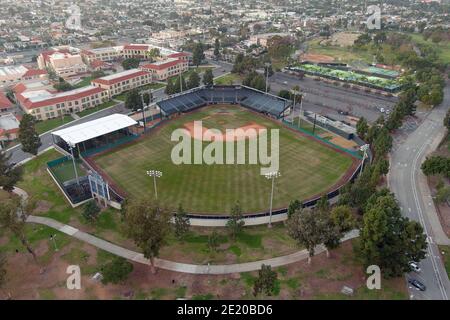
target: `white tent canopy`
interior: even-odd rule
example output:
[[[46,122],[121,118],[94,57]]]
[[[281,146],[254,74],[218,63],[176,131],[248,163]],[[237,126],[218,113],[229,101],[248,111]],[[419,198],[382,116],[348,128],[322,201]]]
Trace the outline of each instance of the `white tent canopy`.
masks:
[[[77,144],[118,130],[132,126],[137,124],[137,122],[128,116],[121,114],[113,114],[108,116],[83,123],[59,130],[52,132],[52,135],[57,136],[63,140],[69,145],[73,147]]]

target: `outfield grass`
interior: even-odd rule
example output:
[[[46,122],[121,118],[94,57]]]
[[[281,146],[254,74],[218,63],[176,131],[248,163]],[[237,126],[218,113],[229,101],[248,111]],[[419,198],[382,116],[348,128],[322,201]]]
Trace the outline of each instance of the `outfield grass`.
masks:
[[[71,116],[65,115],[62,120],[61,117],[59,117],[52,119],[36,122],[35,126],[37,134],[41,134],[58,127],[62,125],[70,122],[74,120]]]
[[[286,206],[293,199],[305,199],[324,192],[337,182],[353,163],[351,158],[315,141],[296,134],[263,117],[236,106],[215,106],[202,109],[195,113],[191,113],[169,122],[151,135],[132,144],[95,157],[95,161],[118,185],[130,195],[139,196],[154,196],[152,179],[145,175],[146,170],[153,169],[161,170],[164,174],[158,181],[158,198],[165,205],[173,207],[180,203],[190,212],[215,213],[227,213],[232,204],[239,200],[245,212],[265,211],[269,206],[270,182],[260,175],[260,165],[174,165],[171,160],[171,151],[176,142],[170,141],[171,132],[191,121],[205,119],[204,125],[213,128],[232,128],[251,122],[256,122],[270,129],[280,129],[280,167],[281,177],[277,179],[275,185],[274,208]],[[229,115],[217,114],[219,110],[229,110]]]

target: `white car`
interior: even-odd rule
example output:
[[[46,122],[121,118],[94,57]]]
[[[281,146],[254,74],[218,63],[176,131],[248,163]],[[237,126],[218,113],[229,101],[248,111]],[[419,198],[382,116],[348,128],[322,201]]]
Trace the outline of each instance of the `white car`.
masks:
[[[384,113],[385,111],[386,110],[382,107],[379,109],[381,113]]]
[[[421,268],[419,267],[418,263],[414,262],[410,262],[409,264],[411,268],[414,272],[419,273],[421,272]]]

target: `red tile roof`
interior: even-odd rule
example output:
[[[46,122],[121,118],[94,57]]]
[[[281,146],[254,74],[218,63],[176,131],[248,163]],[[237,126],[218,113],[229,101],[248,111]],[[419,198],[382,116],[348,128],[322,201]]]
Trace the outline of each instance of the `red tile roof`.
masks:
[[[0,108],[9,108],[13,107],[13,103],[6,97],[6,95],[1,92],[0,93]]]
[[[156,64],[152,63],[141,66],[141,69],[163,70],[181,63],[185,63],[183,60],[179,59],[177,60],[171,61],[165,62],[167,63]]]
[[[110,85],[114,84],[131,79],[145,75],[149,75],[149,72],[141,70],[139,71],[134,72],[136,73],[127,74],[116,78],[108,79],[104,79],[107,77],[98,78],[91,81],[91,83],[97,83],[106,85]]]
[[[127,50],[148,50],[149,48],[149,46],[147,45],[133,45],[129,44],[131,45],[125,45],[124,48],[125,50],[129,49]]]
[[[167,57],[172,58],[176,58],[189,56],[189,54],[185,52],[177,52],[179,53],[174,53],[167,56]]]
[[[25,77],[30,77],[42,75],[48,74],[46,70],[38,69],[30,69],[22,76]]]
[[[19,101],[22,106],[28,109],[32,109],[40,107],[53,105],[59,103],[76,100],[102,92],[107,90],[98,87],[94,87],[93,89],[87,90],[83,92],[79,92],[72,94],[67,94],[67,91],[65,96],[57,95],[54,97],[50,97],[44,100],[33,102],[21,94],[16,94],[16,97]],[[77,89],[73,91],[80,90]]]

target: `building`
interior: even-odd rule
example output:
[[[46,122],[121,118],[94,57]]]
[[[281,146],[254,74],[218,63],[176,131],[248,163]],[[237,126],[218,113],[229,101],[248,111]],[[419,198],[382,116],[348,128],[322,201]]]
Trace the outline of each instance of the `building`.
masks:
[[[62,49],[58,50],[45,51],[38,56],[37,62],[40,69],[44,69],[48,68],[53,70],[59,77],[66,78],[87,72],[88,70],[87,66],[84,62],[80,54],[72,54],[67,50]]]
[[[121,94],[123,92],[142,86],[152,83],[152,74],[148,71],[137,69],[128,70],[110,75],[92,80],[91,84],[96,87],[101,88],[107,91],[110,97]]]
[[[0,67],[0,86],[6,86],[14,84],[20,81],[34,79],[38,79],[47,78],[47,73],[45,70],[33,69],[21,65],[19,66],[10,66]]]
[[[81,54],[86,64],[91,64],[93,60],[94,61],[97,60],[105,62],[110,62],[115,61],[122,58],[123,56],[123,46],[116,46],[112,47],[98,48],[96,49],[82,50]]]
[[[65,114],[76,113],[96,106],[110,99],[108,91],[102,88],[92,85],[65,92],[55,92],[44,89],[20,91],[18,88],[15,95],[18,102],[22,109],[27,113],[32,115],[38,120],[45,120],[57,117],[61,117]]]
[[[0,151],[5,142],[13,140],[18,138],[19,128],[20,122],[16,117],[16,116],[11,113],[7,113],[7,114],[0,115]]]
[[[165,60],[159,61],[141,66],[140,68],[151,73],[154,80],[162,81],[174,76],[178,75],[188,70],[189,68],[189,64],[188,60],[184,60],[176,58],[170,58]]]
[[[14,104],[8,99],[4,93],[0,91],[0,115],[3,114],[7,113],[12,112],[14,108]]]

